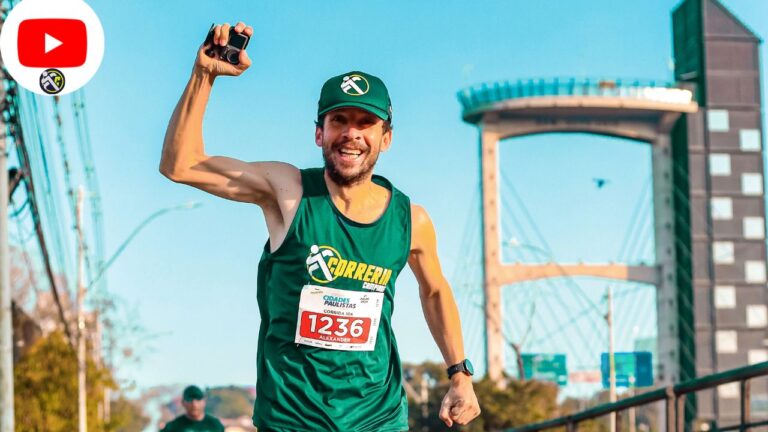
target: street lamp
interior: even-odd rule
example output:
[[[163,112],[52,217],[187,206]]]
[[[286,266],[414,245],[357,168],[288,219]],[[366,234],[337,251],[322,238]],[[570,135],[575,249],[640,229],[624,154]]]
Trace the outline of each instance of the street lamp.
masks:
[[[158,210],[150,215],[134,229],[131,233],[121,244],[112,256],[99,268],[99,272],[91,281],[88,286],[88,289],[92,287],[100,280],[107,270],[121,254],[127,246],[140,231],[153,220],[162,215],[172,211],[181,210],[188,210],[200,207],[202,203],[195,201],[190,201],[179,205],[168,207]]]
[[[86,421],[86,363],[84,310],[83,306],[86,292],[98,282],[109,268],[141,230],[156,218],[172,211],[194,209],[199,207],[201,203],[193,201],[174,206],[163,208],[152,213],[141,222],[120,245],[112,256],[103,264],[99,267],[99,271],[86,287],[83,280],[84,248],[82,224],[82,202],[84,193],[81,187],[78,194],[77,211],[78,253],[78,307],[77,311],[78,317],[78,339],[77,343],[78,367],[78,402],[79,432],[86,432],[87,428]],[[109,389],[107,388],[104,393],[105,407],[105,417],[109,418]]]

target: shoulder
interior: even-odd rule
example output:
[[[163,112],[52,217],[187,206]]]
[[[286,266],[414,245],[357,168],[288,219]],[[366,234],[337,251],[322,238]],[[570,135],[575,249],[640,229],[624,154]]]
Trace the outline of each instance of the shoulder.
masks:
[[[269,161],[267,162],[250,162],[249,164],[254,168],[258,169],[266,178],[272,184],[301,184],[301,170],[293,165],[288,163],[275,161]]]
[[[434,227],[430,217],[426,210],[422,206],[415,204],[410,204],[411,214],[411,251],[422,251],[431,249],[430,245],[434,244],[436,240]]]
[[[282,207],[281,203],[290,202],[294,202],[301,198],[303,192],[302,181],[302,171],[289,163],[269,161],[270,162],[250,162],[252,169],[252,173],[262,181],[271,192],[270,196]],[[265,205],[271,201],[261,201],[260,205]]]
[[[216,417],[206,413],[204,422],[205,421],[210,424],[215,426],[219,426],[223,427],[223,425],[221,421]]]
[[[160,431],[165,432],[174,432],[181,422],[184,417],[183,415],[179,416],[165,424],[164,428]]]
[[[432,225],[431,220],[426,210],[421,206],[417,204],[411,203],[410,206],[411,212],[411,216],[412,228],[414,232],[417,230],[431,227]]]

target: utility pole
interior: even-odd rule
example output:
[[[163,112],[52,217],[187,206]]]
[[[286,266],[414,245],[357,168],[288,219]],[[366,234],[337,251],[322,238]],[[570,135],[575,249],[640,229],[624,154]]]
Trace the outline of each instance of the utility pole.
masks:
[[[634,405],[628,409],[629,432],[636,432],[636,413]],[[634,386],[635,378],[634,376],[629,376],[629,397],[633,397],[635,394]]]
[[[429,416],[428,405],[428,388],[427,388],[429,377],[425,371],[422,375],[420,390],[420,394],[421,414],[423,422],[422,431],[428,431],[427,420]]]
[[[86,346],[86,332],[84,306],[85,289],[84,272],[84,242],[82,222],[82,208],[84,192],[82,186],[78,188],[76,208],[76,225],[78,249],[77,258],[77,264],[78,268],[77,273],[77,325],[78,329],[77,338],[78,343],[77,350],[78,372],[78,416],[79,432],[87,432],[86,387],[86,369],[87,365]]]
[[[612,286],[608,284],[607,291],[607,312],[606,319],[608,327],[609,339],[609,350],[608,354],[609,366],[609,401],[612,403],[616,401],[616,381],[615,366],[614,343],[613,309],[612,302]],[[616,432],[616,411],[610,413],[610,432]]]
[[[633,406],[628,409],[629,432],[636,432],[637,421],[636,420],[636,408]],[[629,398],[635,396],[636,378],[634,373],[629,376],[629,386],[628,390],[629,394]],[[637,336],[639,331],[639,327],[637,325],[633,327],[633,346],[635,351],[637,351]]]
[[[12,293],[10,283],[10,264],[8,238],[8,215],[9,185],[7,170],[8,153],[5,132],[6,128],[2,116],[0,116],[0,432],[14,432],[14,396],[13,373],[13,352],[12,305]],[[0,101],[5,101],[5,94],[3,81],[4,77],[0,77]],[[2,18],[0,18],[0,30],[2,27]],[[2,69],[2,63],[0,59],[0,72]],[[4,11],[0,10],[1,17]]]

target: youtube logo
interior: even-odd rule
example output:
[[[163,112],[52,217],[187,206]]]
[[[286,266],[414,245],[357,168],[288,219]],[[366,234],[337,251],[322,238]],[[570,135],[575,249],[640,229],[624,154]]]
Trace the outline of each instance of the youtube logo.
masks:
[[[78,67],[83,65],[86,61],[88,44],[87,32],[85,23],[79,19],[46,18],[42,19],[29,19],[21,21],[19,25],[17,44],[19,62],[22,66],[29,67],[58,68]]]
[[[86,85],[98,70],[104,55],[104,30],[98,17],[91,7],[84,0],[25,0],[15,1],[0,27],[0,54],[8,74],[22,87],[37,94],[47,96],[63,95],[76,91]]]

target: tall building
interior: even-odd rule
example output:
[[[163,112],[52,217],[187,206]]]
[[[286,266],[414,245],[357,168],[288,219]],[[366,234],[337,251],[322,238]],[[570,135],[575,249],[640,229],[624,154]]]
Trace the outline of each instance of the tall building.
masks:
[[[675,72],[677,81],[694,83],[700,110],[682,116],[672,131],[674,199],[677,269],[677,295],[679,347],[678,371],[680,381],[767,360],[766,329],[768,322],[766,286],[765,210],[759,53],[760,39],[718,0],[684,0],[673,12]],[[739,386],[735,383],[714,391],[702,392],[688,402],[687,417],[717,421],[722,426],[737,423],[739,415]],[[753,399],[767,398],[765,383],[757,379],[752,385]]]

